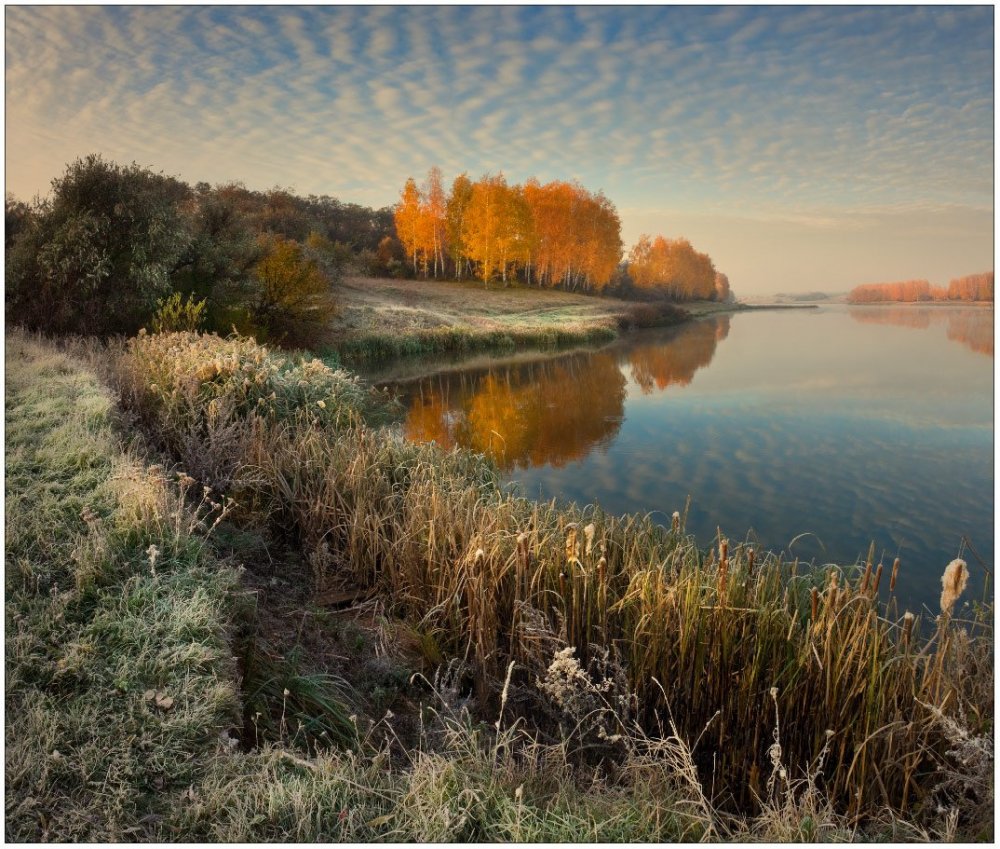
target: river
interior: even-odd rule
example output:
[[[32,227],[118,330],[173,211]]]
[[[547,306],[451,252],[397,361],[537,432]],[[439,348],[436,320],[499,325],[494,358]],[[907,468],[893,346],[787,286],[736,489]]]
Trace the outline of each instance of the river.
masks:
[[[993,434],[993,310],[983,307],[830,305],[808,310],[750,311],[701,319],[676,328],[632,333],[603,348],[548,356],[526,354],[461,363],[441,361],[410,365],[420,376],[388,381],[406,405],[405,433],[412,439],[464,446],[488,454],[525,496],[595,502],[611,512],[651,512],[664,523],[691,498],[686,527],[706,547],[718,533],[818,564],[850,564],[864,558],[872,541],[887,568],[900,556],[899,602],[914,610],[924,604],[936,615],[943,567],[961,553],[973,577],[963,601],[992,596],[994,525]]]

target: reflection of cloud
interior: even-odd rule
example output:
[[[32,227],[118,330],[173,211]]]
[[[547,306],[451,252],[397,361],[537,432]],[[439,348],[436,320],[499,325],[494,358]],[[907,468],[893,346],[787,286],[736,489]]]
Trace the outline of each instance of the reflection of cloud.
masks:
[[[920,329],[926,329],[932,325],[947,325],[947,338],[960,343],[972,350],[992,357],[994,353],[994,333],[993,310],[979,307],[965,308],[957,306],[939,307],[901,306],[869,307],[857,307],[851,306],[848,312],[854,320],[863,323],[879,324]]]
[[[954,555],[963,533],[981,550],[991,550],[993,542],[993,506],[989,432],[926,440],[925,433],[902,422],[863,421],[853,416],[808,415],[792,411],[762,411],[752,404],[730,406],[725,415],[679,393],[661,396],[663,406],[669,401],[669,415],[660,407],[643,417],[626,408],[626,423],[611,449],[560,469],[545,467],[518,470],[512,475],[527,493],[582,502],[596,501],[613,513],[659,509],[662,521],[692,497],[689,528],[704,546],[714,537],[717,527],[739,539],[752,527],[765,547],[781,550],[799,533],[816,534],[795,544],[794,554],[824,562],[850,563],[867,552],[869,542],[875,539],[877,556],[884,553],[889,564],[898,553],[904,565],[898,596],[911,607],[940,593],[939,571]]]

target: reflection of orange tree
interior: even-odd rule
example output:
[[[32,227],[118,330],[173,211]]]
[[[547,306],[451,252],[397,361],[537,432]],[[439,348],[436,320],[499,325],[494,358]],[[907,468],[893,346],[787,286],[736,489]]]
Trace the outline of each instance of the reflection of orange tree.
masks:
[[[860,308],[850,310],[850,316],[860,323],[887,325],[924,329],[929,328],[931,321],[931,314],[926,310],[903,307],[886,307],[870,309]]]
[[[892,308],[852,308],[849,313],[853,319],[861,323],[879,324],[921,329],[926,329],[934,323],[939,325],[947,321],[947,339],[964,344],[972,350],[990,356],[994,355],[993,320],[992,310],[977,308],[969,308],[958,311],[943,311],[904,307]]]
[[[992,311],[978,310],[974,313],[961,313],[949,316],[947,335],[950,340],[961,342],[975,352],[982,353],[992,357],[994,353],[994,339],[992,315]]]
[[[719,316],[714,319],[698,321],[683,325],[669,341],[658,340],[629,351],[628,356],[632,377],[644,394],[649,394],[655,389],[663,390],[671,385],[687,386],[698,369],[709,364],[713,357],[718,343],[729,334],[729,316]]]
[[[474,379],[424,381],[411,403],[406,422],[407,438],[426,442],[432,439],[445,446],[459,445],[488,455],[503,469],[548,464],[559,466],[587,455],[593,447],[617,433],[622,417],[626,382],[613,355],[603,352],[570,356],[526,366],[492,369]]]

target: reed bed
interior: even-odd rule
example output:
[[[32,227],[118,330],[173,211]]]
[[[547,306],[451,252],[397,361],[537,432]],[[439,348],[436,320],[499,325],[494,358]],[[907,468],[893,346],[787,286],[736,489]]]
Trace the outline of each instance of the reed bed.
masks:
[[[685,532],[681,515],[667,529],[646,516],[612,516],[595,507],[531,502],[503,488],[496,472],[481,457],[406,443],[397,433],[365,423],[367,396],[360,387],[328,396],[347,411],[329,422],[316,414],[314,399],[272,415],[265,403],[246,404],[244,378],[236,379],[240,402],[227,406],[219,375],[198,374],[193,363],[170,364],[171,357],[208,357],[236,348],[267,371],[270,354],[247,341],[173,335],[172,342],[144,336],[130,342],[116,366],[121,395],[141,418],[182,445],[212,454],[213,434],[232,429],[229,489],[250,522],[265,518],[294,535],[314,568],[317,588],[344,581],[376,591],[419,631],[430,654],[464,659],[479,700],[499,699],[504,682],[526,690],[543,678],[559,653],[573,659],[626,731],[632,721],[653,735],[670,720],[680,738],[695,744],[694,764],[714,803],[736,810],[765,809],[778,783],[790,787],[807,775],[839,811],[859,822],[886,809],[908,813],[942,804],[942,779],[957,768],[954,722],[976,740],[992,733],[992,610],[982,611],[972,623],[957,622],[950,607],[931,624],[896,608],[891,589],[906,571],[869,559],[858,567],[817,571],[721,537],[705,552]],[[207,419],[198,404],[210,397],[226,414]],[[613,723],[601,730],[609,740],[617,735]]]

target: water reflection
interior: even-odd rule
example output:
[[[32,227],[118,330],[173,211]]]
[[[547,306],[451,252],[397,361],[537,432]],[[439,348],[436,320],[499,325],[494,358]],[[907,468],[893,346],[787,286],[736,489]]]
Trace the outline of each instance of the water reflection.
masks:
[[[848,314],[859,323],[888,325],[918,329],[926,329],[932,326],[945,326],[948,339],[962,344],[974,351],[992,357],[994,353],[993,309],[978,307],[943,307],[888,306],[884,307],[851,307]]]
[[[538,362],[503,365],[425,378],[406,386],[402,397],[408,409],[404,427],[408,438],[418,441],[434,441],[445,447],[460,446],[487,454],[504,470],[542,465],[560,466],[586,456],[597,447],[606,446],[617,434],[623,421],[627,382],[624,367],[644,394],[690,384],[695,372],[711,362],[718,344],[730,332],[728,315],[684,325],[668,334],[640,335],[630,344],[592,352],[580,352]]]
[[[660,338],[627,350],[626,358],[629,364],[632,378],[646,396],[656,389],[661,391],[672,385],[688,386],[698,369],[710,364],[719,342],[728,336],[730,325],[729,316],[721,316],[684,325],[667,340]]]
[[[614,356],[604,352],[575,354],[552,360],[422,379],[409,393],[405,432],[410,439],[435,442],[446,447],[458,445],[489,455],[503,470],[549,464],[557,467],[587,455],[596,445],[607,444],[618,432],[623,416],[626,383]]]
[[[598,503],[612,513],[658,511],[664,518],[692,497],[687,529],[706,546],[719,528],[739,539],[751,528],[762,547],[782,551],[796,538],[793,555],[822,562],[851,563],[873,542],[889,563],[900,555],[906,575],[897,591],[902,604],[935,608],[943,566],[959,553],[965,536],[988,558],[993,545],[993,495],[992,310],[980,308],[850,307],[837,305],[814,310],[746,313],[693,322],[674,329],[635,332],[601,349],[547,357],[524,353],[505,361],[480,359],[474,364],[440,363],[451,371],[395,384],[408,408],[405,430],[411,439],[471,448],[490,455],[525,496]],[[976,564],[968,598],[982,594],[986,573]]]

